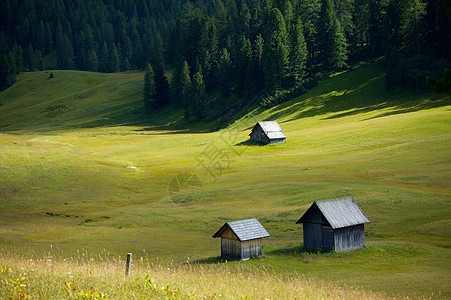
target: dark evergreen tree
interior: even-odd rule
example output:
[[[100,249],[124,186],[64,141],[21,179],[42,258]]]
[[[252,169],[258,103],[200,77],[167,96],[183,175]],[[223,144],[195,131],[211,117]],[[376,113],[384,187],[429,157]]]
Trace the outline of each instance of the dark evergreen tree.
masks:
[[[302,22],[300,18],[299,18],[290,25],[289,36],[289,60],[290,60],[288,76],[289,80],[289,86],[298,86],[302,81],[305,75],[306,64],[307,56],[307,49],[303,33]]]
[[[386,63],[387,64],[386,73],[385,85],[386,91],[392,91],[398,87],[399,87],[402,76],[400,73],[400,58],[401,60],[398,50],[394,46],[391,50]]]
[[[163,45],[163,41],[161,36],[159,32],[157,32],[152,41],[151,49],[151,53],[150,60],[152,64],[155,68],[156,70],[165,68],[164,54]]]
[[[62,69],[72,69],[75,67],[74,64],[74,60],[73,49],[70,41],[67,35],[63,34],[57,42],[57,60],[58,66]]]
[[[173,104],[177,107],[182,107],[183,105],[183,76],[182,71],[183,73],[184,62],[180,58],[178,62],[175,66],[171,80],[170,89],[171,100]],[[189,79],[189,75],[188,73],[188,77]]]
[[[119,72],[120,70],[120,61],[118,52],[117,48],[113,43],[110,47],[109,60],[108,60],[110,64],[108,68],[109,72]]]
[[[251,67],[252,59],[252,49],[250,41],[244,36],[239,36],[238,47],[236,56],[235,71],[235,76],[238,93],[240,97],[246,97],[250,94],[251,90],[251,78],[252,74],[249,74],[249,68]]]
[[[168,80],[164,73],[165,72],[161,69],[157,69],[155,72],[155,106],[156,108],[160,108],[166,106],[170,101],[170,93]]]
[[[15,80],[15,75],[12,71],[10,67],[10,62],[9,64],[8,58],[6,54],[0,54],[0,91],[1,91],[7,88],[13,84]]]
[[[303,31],[307,49],[308,53],[306,64],[307,64],[307,68],[312,68],[316,61],[316,54],[318,50],[317,39],[317,27],[321,5],[320,0],[311,0],[309,1],[300,1],[297,10],[301,18],[303,25]]]
[[[201,71],[198,71],[194,76],[192,82],[192,109],[193,113],[197,118],[201,118],[205,116],[205,112],[206,90],[205,85]]]
[[[98,67],[98,71],[101,72],[108,72],[109,68],[109,50],[106,42],[104,41],[101,48],[100,49],[98,57],[98,63],[99,61]]]
[[[154,99],[155,93],[155,75],[152,67],[151,64],[148,64],[144,78],[144,83],[143,96],[146,110],[149,115],[153,110],[154,105],[155,103]]]
[[[444,71],[443,77],[441,78],[436,77],[432,76],[431,77],[427,77],[427,85],[432,88],[434,92],[439,93],[446,95],[447,94],[451,94],[451,69],[447,67]]]
[[[182,65],[181,72],[181,94],[183,102],[184,112],[184,119],[189,122],[191,111],[192,95],[191,91],[192,91],[190,75],[189,66],[188,64],[185,60]]]
[[[326,71],[331,70],[341,70],[346,66],[347,54],[347,46],[343,31],[335,13],[335,7],[332,0],[322,0],[320,15],[318,26],[318,48],[319,50],[318,59]]]
[[[387,8],[386,13],[384,18],[383,31],[386,47],[385,46],[386,57],[389,56],[392,49],[396,49],[398,52],[401,47],[403,38],[402,37],[403,11],[403,1],[393,0],[389,0]]]
[[[253,66],[254,78],[253,82],[254,82],[253,86],[256,91],[261,91],[264,87],[264,82],[263,61],[263,57],[264,41],[261,35],[259,34],[256,38],[253,49]]]
[[[202,67],[203,72],[207,89],[214,87],[215,81],[215,76],[214,76],[217,64],[218,54],[218,33],[214,18],[208,18],[205,22],[202,27],[201,37],[199,43],[199,47],[198,51],[199,55],[199,62]]]
[[[384,16],[386,11],[385,2],[384,0],[369,0],[368,11],[369,9],[368,28],[368,42],[371,52],[372,56],[382,56],[384,53],[384,43],[383,30]]]
[[[221,93],[223,97],[228,97],[231,95],[232,75],[232,62],[230,58],[230,56],[226,48],[225,48],[221,51],[218,64],[218,76],[221,88]]]
[[[407,49],[412,55],[419,55],[421,52],[421,48],[423,44],[423,31],[422,29],[424,25],[423,20],[426,14],[426,4],[421,0],[406,0],[403,9],[402,35],[404,42],[404,44]]]
[[[97,72],[98,68],[98,58],[95,50],[91,50],[88,55],[87,63],[86,66],[86,70],[88,71]]]
[[[269,11],[268,22],[266,25],[266,33],[265,46],[263,50],[263,68],[265,79],[265,83],[266,87],[270,92],[278,90],[282,88],[282,83],[285,79],[287,73],[288,61],[287,34],[285,24],[282,13],[276,8],[274,8]]]

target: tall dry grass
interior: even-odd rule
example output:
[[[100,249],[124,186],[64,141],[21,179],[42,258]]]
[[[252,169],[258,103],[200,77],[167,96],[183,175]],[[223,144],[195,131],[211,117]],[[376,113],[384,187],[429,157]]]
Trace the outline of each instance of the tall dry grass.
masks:
[[[3,249],[0,252],[0,299],[168,299],[385,299],[385,295],[348,287],[344,288],[327,282],[310,279],[300,276],[283,276],[266,269],[251,267],[245,263],[238,263],[193,264],[188,262],[182,265],[151,263],[144,257],[133,258],[130,275],[126,278],[124,258],[110,256],[103,252],[98,255],[89,255],[83,251],[69,257],[54,251],[38,255],[34,253],[25,254]]]

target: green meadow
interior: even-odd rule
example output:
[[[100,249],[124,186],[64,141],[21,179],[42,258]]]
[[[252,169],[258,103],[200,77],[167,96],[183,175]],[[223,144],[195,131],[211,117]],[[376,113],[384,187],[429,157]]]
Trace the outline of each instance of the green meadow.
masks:
[[[11,276],[20,278],[21,268],[28,270],[27,294],[44,298],[42,283],[47,281],[58,287],[52,293],[68,298],[77,296],[66,291],[64,284],[70,280],[63,271],[73,268],[79,274],[78,285],[99,290],[118,300],[121,294],[139,297],[169,298],[167,291],[153,293],[154,283],[144,280],[147,270],[153,270],[159,285],[169,284],[180,292],[177,297],[189,299],[189,293],[196,289],[196,297],[213,298],[221,292],[230,299],[294,298],[281,287],[296,291],[298,298],[451,298],[451,171],[451,97],[416,90],[384,92],[384,69],[376,64],[363,64],[354,69],[320,81],[318,86],[299,97],[269,109],[248,107],[226,127],[216,121],[184,123],[182,109],[169,107],[157,112],[147,120],[143,112],[142,96],[143,72],[107,74],[72,71],[54,71],[55,78],[48,79],[48,72],[21,73],[16,84],[0,94],[0,268],[0,281]],[[365,226],[366,248],[346,253],[305,252],[302,248],[302,225],[294,224],[314,201],[352,195],[372,222]],[[256,217],[272,236],[264,240],[262,258],[243,262],[224,262],[219,259],[220,241],[211,237],[226,221]],[[255,123],[262,120],[277,120],[288,137],[285,144],[263,146],[248,142],[248,134]],[[129,251],[140,264],[132,268],[132,279],[121,283],[123,270],[111,272],[111,284],[106,284],[108,273],[95,264],[92,284],[82,265],[100,257],[121,269],[118,257],[124,258]],[[233,286],[228,293],[225,287],[212,284],[199,290],[198,274],[203,274],[212,281],[220,277]],[[240,281],[258,282],[260,272],[264,274],[258,294]],[[39,275],[30,275],[30,259],[42,260]],[[174,276],[166,272],[166,265],[186,275],[182,281],[174,280]],[[59,257],[57,268],[44,265],[49,256]],[[147,286],[147,292],[132,294],[135,285]],[[0,294],[8,298],[12,284],[5,284]],[[311,287],[304,295],[296,284],[298,279],[300,285]],[[221,277],[224,272],[231,272],[233,280]],[[72,266],[62,259],[71,258]]]

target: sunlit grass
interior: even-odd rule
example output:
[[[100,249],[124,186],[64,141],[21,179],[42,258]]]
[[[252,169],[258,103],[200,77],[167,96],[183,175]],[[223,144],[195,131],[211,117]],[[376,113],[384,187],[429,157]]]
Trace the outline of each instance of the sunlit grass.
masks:
[[[282,275],[268,270],[263,266],[259,267],[230,265],[226,262],[205,265],[187,262],[183,266],[163,263],[149,263],[146,258],[138,257],[132,261],[130,276],[125,276],[125,263],[123,258],[108,256],[106,252],[93,256],[80,251],[75,257],[67,257],[57,251],[49,251],[45,256],[0,252],[0,296],[4,299],[10,298],[15,299],[56,299],[213,299],[322,299],[326,298],[365,299],[388,299],[386,295],[349,287],[344,288],[336,284],[331,284],[321,280],[308,279],[299,275]]]
[[[167,297],[161,286],[169,285],[169,289],[187,297],[193,291],[198,298],[221,294],[234,299],[242,296],[292,298],[292,291],[308,293],[307,285],[314,287],[307,298],[327,297],[362,298],[380,296],[371,292],[353,297],[350,286],[396,296],[449,298],[451,291],[446,281],[435,279],[451,277],[450,186],[451,138],[449,97],[414,91],[387,93],[383,90],[383,73],[378,65],[368,65],[325,80],[303,96],[265,111],[256,109],[220,132],[211,132],[212,124],[203,128],[199,122],[180,127],[181,110],[162,109],[148,124],[135,123],[138,99],[141,73],[105,74],[66,71],[54,74],[59,81],[49,82],[44,72],[21,74],[18,84],[0,94],[0,215],[0,266],[12,269],[8,276],[20,287],[25,267],[30,295],[44,294],[41,298],[75,297],[77,292],[105,294],[112,299],[135,288],[139,299],[153,292],[153,283],[158,286],[158,297]],[[367,247],[361,251],[339,254],[301,252],[302,226],[294,224],[313,201],[352,195],[372,222],[365,226]],[[234,262],[217,264],[221,244],[210,236],[226,221],[257,217],[272,236],[264,241],[262,259],[244,263]],[[250,128],[257,120],[278,120],[288,138],[285,144],[263,146],[246,143]],[[195,189],[185,186],[178,194],[171,191],[170,182],[179,176],[196,178],[199,182]],[[129,278],[123,278],[124,267],[117,257],[133,252],[136,267]],[[49,266],[43,257],[51,244],[62,249],[55,264]],[[31,276],[29,259],[40,259],[39,266]],[[221,161],[207,171],[201,163],[218,163],[210,158],[219,156]],[[68,277],[66,270],[80,275],[80,281]],[[252,289],[261,286],[257,274],[261,271],[265,288]],[[199,279],[199,272],[211,281],[211,286]],[[218,281],[216,277],[233,286],[228,290]],[[65,282],[71,283],[72,297],[66,290]],[[166,116],[171,126],[160,126]],[[174,269],[185,277],[171,276]],[[235,276],[220,277],[225,270]],[[115,268],[102,271],[110,262]],[[150,287],[146,278],[148,274],[153,280]],[[34,249],[34,254],[28,255],[26,249]],[[90,265],[93,269],[91,278],[87,269]],[[186,266],[188,256],[192,264]]]

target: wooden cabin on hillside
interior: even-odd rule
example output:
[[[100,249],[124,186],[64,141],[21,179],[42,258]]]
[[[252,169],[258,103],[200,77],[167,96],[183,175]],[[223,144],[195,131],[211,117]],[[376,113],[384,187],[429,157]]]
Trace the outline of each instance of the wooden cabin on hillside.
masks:
[[[213,238],[221,237],[221,257],[225,259],[230,259],[247,260],[255,256],[262,256],[262,239],[270,236],[263,226],[260,223],[257,219],[253,218],[230,222],[225,223],[213,236]]]
[[[267,144],[282,143],[286,142],[286,137],[277,121],[263,121],[257,123],[253,128],[249,135],[251,140]]]
[[[337,252],[341,252],[359,249],[363,247],[365,242],[364,229],[364,224],[370,221],[352,197],[341,198],[319,201],[315,201],[311,206],[296,223],[303,223],[303,227],[304,249],[309,250],[320,248],[326,251],[334,250]]]

